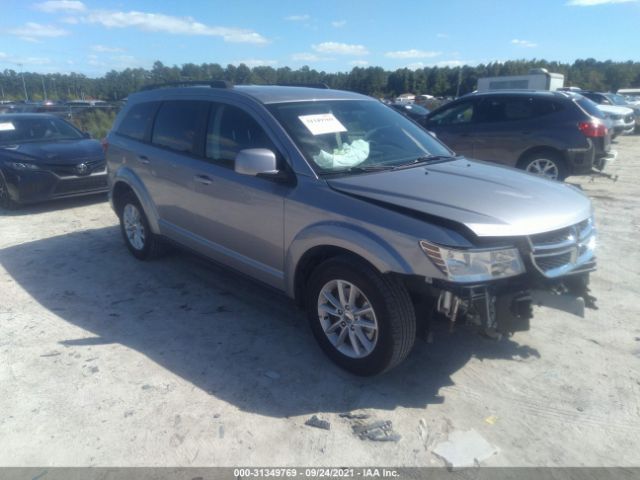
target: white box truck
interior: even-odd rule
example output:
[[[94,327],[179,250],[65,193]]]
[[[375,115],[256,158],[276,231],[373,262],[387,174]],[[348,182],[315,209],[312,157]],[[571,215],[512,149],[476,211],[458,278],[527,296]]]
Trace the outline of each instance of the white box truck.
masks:
[[[529,74],[525,75],[490,77],[478,78],[477,91],[484,91],[509,89],[548,90],[555,90],[564,86],[564,75],[557,73],[551,73],[543,68],[529,70]]]

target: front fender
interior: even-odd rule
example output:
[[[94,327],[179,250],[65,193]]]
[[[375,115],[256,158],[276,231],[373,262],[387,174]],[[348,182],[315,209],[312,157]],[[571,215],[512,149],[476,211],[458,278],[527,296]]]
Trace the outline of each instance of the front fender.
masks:
[[[118,169],[113,175],[111,179],[111,188],[109,193],[109,197],[112,208],[116,211],[114,202],[113,195],[118,183],[124,183],[135,193],[141,204],[149,223],[149,225],[153,233],[160,234],[159,221],[159,216],[156,208],[147,189],[134,171],[127,167],[123,166]]]
[[[285,274],[287,293],[290,297],[295,297],[296,269],[300,261],[307,252],[314,248],[323,246],[338,247],[360,256],[371,264],[382,273],[391,272],[411,274],[412,269],[408,262],[387,242],[382,238],[374,233],[356,225],[339,222],[321,222],[307,227],[299,232],[290,243],[285,260]]]

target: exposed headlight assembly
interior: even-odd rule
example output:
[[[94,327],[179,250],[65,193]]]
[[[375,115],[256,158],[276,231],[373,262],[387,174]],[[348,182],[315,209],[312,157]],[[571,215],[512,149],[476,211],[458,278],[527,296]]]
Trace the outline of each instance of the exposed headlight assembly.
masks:
[[[39,168],[37,165],[29,163],[23,162],[6,162],[7,165],[12,168],[16,170],[38,170]]]
[[[432,261],[447,277],[450,281],[459,282],[474,282],[492,280],[515,276],[525,272],[525,268],[517,248],[489,249],[478,249],[462,250],[447,248],[424,240],[420,242],[421,248]]]

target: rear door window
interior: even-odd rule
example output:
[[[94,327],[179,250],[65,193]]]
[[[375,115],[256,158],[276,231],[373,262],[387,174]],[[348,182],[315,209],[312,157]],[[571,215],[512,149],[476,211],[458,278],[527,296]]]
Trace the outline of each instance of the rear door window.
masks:
[[[133,105],[126,114],[118,129],[117,133],[124,136],[137,140],[144,140],[148,131],[149,131],[153,117],[158,105],[158,102],[148,102]]]
[[[196,155],[200,153],[198,147],[198,140],[201,136],[200,130],[206,117],[207,104],[199,101],[169,101],[163,103],[158,112],[154,124],[152,138],[152,144],[178,152],[188,153]]]

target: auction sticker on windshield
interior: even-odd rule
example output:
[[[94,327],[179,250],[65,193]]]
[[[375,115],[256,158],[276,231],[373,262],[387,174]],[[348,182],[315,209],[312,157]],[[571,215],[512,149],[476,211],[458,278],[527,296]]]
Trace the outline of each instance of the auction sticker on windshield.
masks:
[[[303,115],[298,117],[301,121],[314,136],[317,135],[332,133],[346,132],[347,130],[341,122],[331,113],[325,114]]]
[[[15,126],[12,123],[8,122],[3,122],[5,123],[0,123],[0,131],[11,131],[15,130]]]

